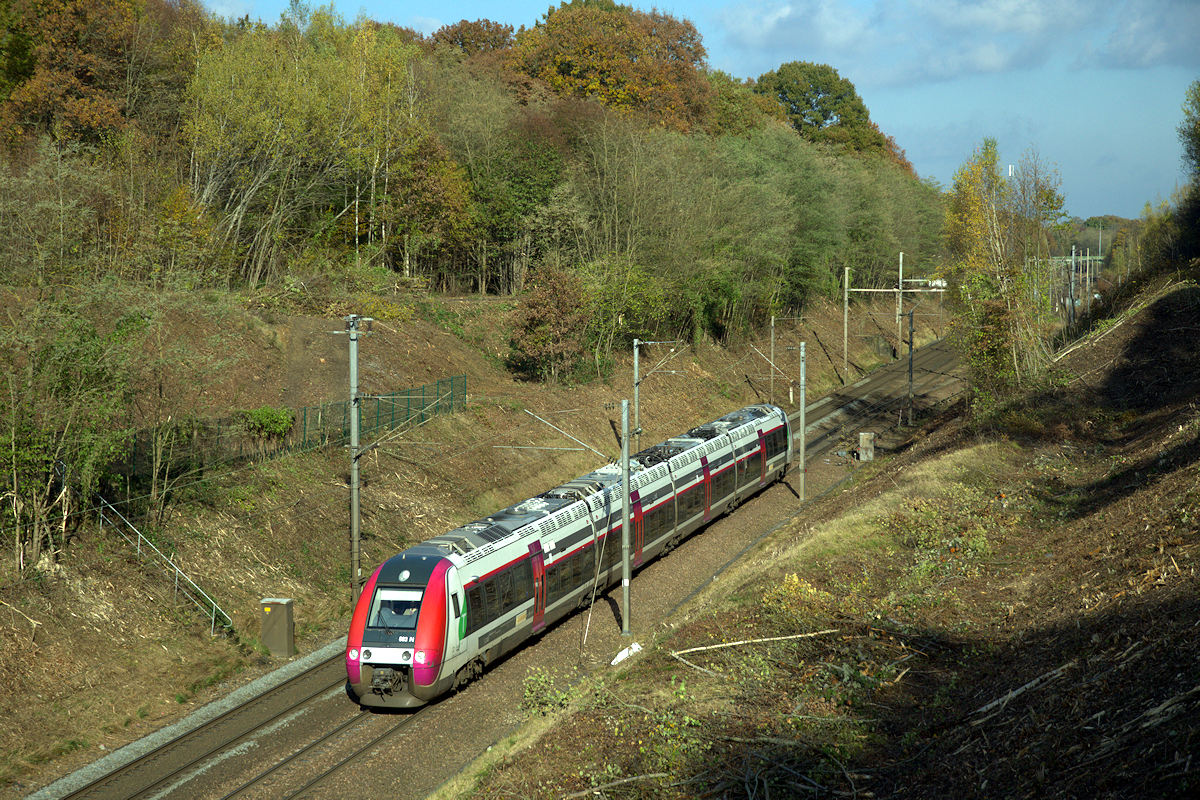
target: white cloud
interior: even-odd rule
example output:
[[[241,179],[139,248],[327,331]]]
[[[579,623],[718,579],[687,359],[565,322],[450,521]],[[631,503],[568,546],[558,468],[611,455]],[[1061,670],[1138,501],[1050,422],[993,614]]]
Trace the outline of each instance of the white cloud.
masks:
[[[1080,66],[1105,66],[1123,68],[1148,68],[1163,65],[1189,67],[1200,67],[1200,4],[1192,0],[1141,0],[1141,2],[1128,2],[1113,15],[1113,23],[1101,47],[1085,47],[1076,62]]]
[[[423,34],[428,35],[443,27],[446,23],[436,18],[421,16],[413,16],[407,21],[406,26]]]
[[[221,19],[239,19],[251,13],[250,3],[246,0],[206,0],[204,5],[208,10]]]
[[[739,61],[760,73],[792,60],[827,62],[857,82],[882,86],[917,85],[956,79],[973,74],[992,74],[1031,70],[1052,63],[1143,69],[1164,64],[1190,66],[1200,64],[1200,3],[1195,0],[1128,0],[1116,6],[1109,0],[794,0],[790,2],[747,0],[725,7],[718,18],[730,46],[741,54]]]

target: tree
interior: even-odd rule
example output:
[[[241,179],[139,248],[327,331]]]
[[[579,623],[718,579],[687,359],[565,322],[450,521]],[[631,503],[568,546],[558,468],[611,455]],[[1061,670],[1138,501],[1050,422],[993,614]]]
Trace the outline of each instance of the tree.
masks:
[[[1185,164],[1189,169],[1193,180],[1200,179],[1200,79],[1192,83],[1187,89],[1183,106],[1183,120],[1178,129],[1179,137],[1183,146],[1183,156]]]
[[[615,110],[642,112],[668,128],[686,130],[703,121],[712,91],[703,73],[705,54],[700,35],[692,24],[658,12],[643,12],[613,3],[575,1],[549,10],[539,25],[519,32],[508,63],[515,69],[546,82],[552,89],[563,95],[593,99]]]
[[[884,135],[870,119],[868,110],[852,83],[829,65],[806,62],[789,62],[761,76],[755,84],[755,91],[772,98],[780,104],[793,127],[801,136],[813,142],[837,145],[862,153],[884,155],[912,174],[912,167],[894,140]]]
[[[0,498],[5,529],[12,532],[14,567],[19,574],[40,567],[44,556],[53,561],[65,546],[77,518],[76,511],[97,487],[105,471],[128,440],[127,346],[128,320],[121,320],[110,333],[100,332],[78,312],[78,301],[36,301],[15,312],[12,325],[0,328],[0,356],[7,379],[4,402],[0,404],[0,459],[5,473]]]
[[[583,300],[583,284],[577,275],[554,266],[542,265],[535,275],[531,289],[515,312],[514,332],[510,344],[509,367],[535,380],[557,380],[576,366],[585,354],[584,343],[589,316]]]
[[[555,131],[542,110],[518,105],[498,80],[454,64],[437,82],[447,88],[439,97],[443,110],[436,119],[439,133],[454,159],[464,168],[470,186],[470,236],[465,256],[479,292],[509,293],[520,290],[532,243],[527,240],[527,222],[538,206],[546,202],[559,179],[563,159],[551,140]]]
[[[712,70],[706,75],[713,90],[707,127],[709,133],[716,136],[727,135],[744,135],[753,130],[759,129],[776,120],[783,122],[786,118],[781,106],[762,94],[755,92],[751,86],[738,81],[724,71]]]
[[[111,199],[110,181],[93,147],[71,142],[57,143],[41,136],[31,147],[23,168],[12,161],[0,165],[0,255],[8,267],[9,280],[38,286],[76,279],[82,274],[92,274],[93,260],[104,243],[104,227],[99,212]]]
[[[103,133],[125,125],[121,92],[123,54],[134,23],[133,5],[125,0],[17,0],[13,6],[17,28],[13,34],[15,43],[32,42],[32,68],[28,70],[28,77],[13,88],[0,112],[0,124],[11,139],[18,140],[40,133],[52,133],[67,138],[83,138],[95,141]]]
[[[950,273],[960,314],[956,323],[959,342],[963,343],[978,403],[989,405],[1038,375],[1048,361],[1048,337],[1039,312],[1045,294],[1037,288],[1036,259],[1029,259],[1031,242],[1044,236],[1046,229],[1058,219],[1063,205],[1056,174],[1043,168],[1033,152],[1021,163],[1026,175],[1014,182],[1000,175],[997,141],[988,137],[955,175],[946,220],[947,243],[953,258]]]
[[[61,139],[96,142],[136,120],[144,120],[153,134],[173,132],[179,117],[178,97],[194,67],[195,42],[206,23],[203,11],[195,0],[11,0],[0,13],[6,31],[0,37],[0,125],[12,142],[47,133]]]
[[[444,44],[460,50],[465,56],[470,57],[477,54],[505,50],[513,44],[513,26],[484,19],[471,22],[466,20],[444,26],[433,33],[430,40],[437,44]]]
[[[467,190],[463,176],[428,125],[423,88],[416,75],[417,47],[402,43],[392,28],[362,24],[348,28],[334,14],[323,11],[282,21],[279,30],[251,29],[202,57],[190,88],[187,128],[192,150],[192,194],[197,204],[213,216],[214,247],[236,253],[240,278],[253,285],[277,275],[286,263],[286,253],[311,246],[340,230],[354,250],[410,273],[412,258],[459,235],[467,216]]]

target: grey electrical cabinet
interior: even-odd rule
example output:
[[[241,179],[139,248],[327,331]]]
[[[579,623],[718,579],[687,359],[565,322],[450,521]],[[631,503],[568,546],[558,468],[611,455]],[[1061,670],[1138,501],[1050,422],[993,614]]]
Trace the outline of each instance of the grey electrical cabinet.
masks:
[[[859,460],[864,461],[873,461],[875,444],[875,432],[859,432]]]
[[[295,654],[294,639],[293,599],[263,598],[260,604],[262,611],[262,629],[261,638],[264,645],[274,657],[290,657]]]

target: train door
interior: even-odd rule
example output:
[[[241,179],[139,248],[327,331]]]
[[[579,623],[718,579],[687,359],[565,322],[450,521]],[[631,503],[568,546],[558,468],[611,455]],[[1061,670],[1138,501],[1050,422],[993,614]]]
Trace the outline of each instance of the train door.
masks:
[[[759,486],[762,487],[766,485],[767,461],[767,454],[766,439],[761,427],[757,429],[758,439],[760,469]]]
[[[546,588],[544,560],[544,555],[540,541],[536,540],[529,545],[529,550],[532,568],[534,604],[533,609],[532,632],[539,633],[545,626]]]
[[[706,523],[710,521],[712,517],[712,476],[707,456],[701,456],[701,463],[703,474],[704,514],[703,520]]]
[[[448,569],[446,579],[449,607],[447,617],[447,635],[446,639],[447,659],[458,655],[464,648],[467,626],[467,615],[466,598],[457,569]]]
[[[630,493],[631,514],[633,525],[633,545],[634,549],[633,566],[638,567],[642,564],[643,556],[644,530],[644,518],[642,504],[639,492],[635,490]]]

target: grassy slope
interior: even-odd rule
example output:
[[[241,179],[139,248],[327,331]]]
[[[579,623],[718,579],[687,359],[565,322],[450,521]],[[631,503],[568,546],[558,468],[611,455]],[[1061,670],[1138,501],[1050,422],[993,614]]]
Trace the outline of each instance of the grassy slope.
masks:
[[[1178,284],[1149,291],[1134,316],[1104,328],[1060,361],[1060,385],[1010,410],[995,429],[980,432],[955,422],[921,439],[902,455],[861,473],[852,490],[823,499],[694,603],[679,626],[630,665],[560,697],[566,710],[542,699],[546,675],[529,678],[530,714],[551,713],[555,723],[536,722],[539,734],[516,738],[510,751],[443,792],[492,798],[588,796],[597,786],[606,798],[728,796],[1079,797],[1190,796],[1199,782],[1192,759],[1199,724],[1200,597],[1200,288]],[[676,659],[671,652],[745,639],[817,634],[695,651]]]
[[[300,653],[313,651],[344,632],[349,608],[345,453],[334,450],[210,472],[181,486],[154,538],[234,619],[237,637],[210,637],[207,620],[175,603],[169,579],[140,565],[127,546],[89,521],[78,527],[66,552],[31,581],[17,582],[0,575],[0,738],[0,796],[18,796],[177,718],[205,701],[278,665],[258,645],[260,597],[293,597]],[[405,545],[438,533],[596,467],[594,453],[505,449],[512,445],[561,447],[574,445],[523,412],[528,408],[603,451],[618,452],[611,425],[619,422],[618,400],[629,395],[631,364],[621,363],[612,379],[566,388],[517,383],[502,369],[509,301],[428,299],[383,321],[360,347],[361,391],[380,394],[464,373],[471,397],[469,410],[391,439],[364,460],[363,565],[367,569]],[[167,402],[217,415],[266,404],[298,407],[346,397],[348,352],[336,308],[324,317],[298,317],[275,311],[246,312],[235,299],[210,293],[156,300],[169,310],[171,341],[159,344],[163,354],[176,354],[176,344],[203,352],[195,361],[171,357],[181,368],[163,376]],[[647,442],[766,396],[767,370],[745,342],[725,349],[702,342],[670,363],[678,373],[650,376],[642,387],[642,420]],[[840,308],[815,309],[803,335],[810,341],[841,342]],[[834,383],[841,346],[835,359],[810,346],[809,381],[813,395]],[[777,351],[784,373],[799,376],[795,329],[780,325]],[[851,363],[868,368],[875,356],[856,348]],[[135,308],[142,300],[133,292],[113,307]],[[189,362],[204,375],[188,374]]]

